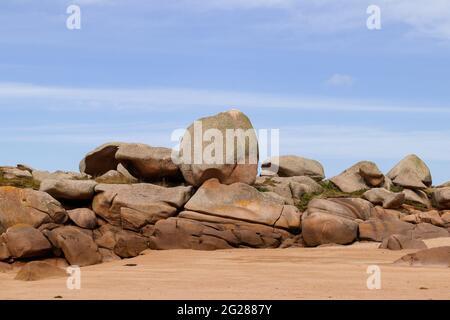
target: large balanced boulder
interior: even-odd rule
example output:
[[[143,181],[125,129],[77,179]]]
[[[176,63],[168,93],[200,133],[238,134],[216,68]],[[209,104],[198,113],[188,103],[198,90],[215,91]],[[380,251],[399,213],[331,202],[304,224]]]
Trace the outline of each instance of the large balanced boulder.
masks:
[[[404,203],[405,199],[405,194],[401,193],[394,193],[383,188],[375,188],[367,191],[363,194],[363,198],[369,201],[374,204],[380,204],[386,209],[395,209],[400,207]]]
[[[414,189],[423,189],[432,185],[432,179],[430,171],[426,164],[416,155],[408,155],[390,170],[387,176],[392,180],[394,184],[407,188]]]
[[[72,265],[84,266],[96,264],[101,262],[102,258],[98,250],[98,245],[94,242],[91,231],[78,228],[74,226],[64,226],[52,230],[48,232],[48,237],[54,247],[61,249],[67,261]]]
[[[172,160],[172,150],[168,148],[158,147],[153,147],[143,144],[122,144],[119,148],[115,155],[115,157],[133,176],[141,179],[150,181],[159,180],[163,178],[173,178],[177,179],[182,175],[178,167]]]
[[[288,156],[273,157],[267,160],[262,163],[262,175],[277,175],[281,177],[307,176],[317,181],[322,181],[325,177],[324,169],[320,162],[313,160],[297,156],[291,155],[286,155]]]
[[[4,232],[8,228],[18,224],[27,224],[37,228],[44,223],[54,222],[57,223],[64,223],[67,219],[67,215],[65,210],[58,201],[46,193],[29,189],[23,189],[12,187],[0,187],[0,233]]]
[[[296,207],[289,205],[283,205],[269,197],[266,196],[253,187],[243,183],[236,183],[229,185],[221,184],[218,179],[210,179],[203,184],[186,204],[185,209],[191,211],[199,212],[208,215],[266,225],[279,228],[295,230],[300,229],[300,213]]]
[[[65,270],[61,268],[44,261],[33,261],[24,265],[16,275],[14,279],[24,281],[36,281],[44,279],[57,278],[67,277],[67,274]]]
[[[106,143],[89,152],[81,161],[79,167],[80,172],[96,177],[100,176],[111,170],[115,170],[120,162],[114,157],[119,148],[123,143],[119,142],[109,142],[111,143]]]
[[[276,248],[286,239],[293,235],[283,230],[259,224],[255,224],[218,218],[193,212],[181,212],[180,217],[157,221],[153,233],[150,237],[150,246],[154,249],[185,249],[208,250],[224,249],[240,247],[265,248]]]
[[[375,163],[367,161],[361,161],[351,167],[347,169],[337,176],[330,179],[330,181],[338,187],[342,191],[347,193],[351,193],[363,190],[381,186],[384,182],[384,176],[380,171]]]
[[[208,179],[217,178],[222,184],[231,184],[237,182],[242,182],[250,185],[254,183],[257,174],[258,166],[258,143],[256,133],[250,121],[246,115],[238,110],[232,110],[215,115],[199,119],[189,126],[181,140],[179,156],[176,161],[180,168],[185,180],[190,184],[195,186],[199,186]]]
[[[450,187],[446,187],[442,188],[438,188],[433,191],[432,198],[433,203],[440,209],[450,209]]]
[[[27,258],[45,256],[51,251],[52,247],[50,243],[44,235],[38,230],[28,225],[16,225],[9,228],[4,235],[2,235],[10,253],[12,257],[17,258]]]
[[[116,185],[112,184],[98,184],[95,189],[97,194],[94,198],[92,206],[95,213],[110,223],[117,226],[123,226],[132,230],[138,229],[148,224],[152,224],[159,220],[175,215],[178,210],[184,206],[191,196],[192,190],[192,186],[184,187],[182,186],[169,188],[145,183],[128,185],[120,184]]]
[[[345,198],[341,199],[314,199],[308,204],[308,208],[302,217],[302,233],[304,242],[308,246],[314,246],[331,243],[340,244],[348,244],[353,242],[357,239],[358,231],[358,221],[369,219],[373,206],[369,201],[357,198]]]
[[[442,246],[444,247],[439,247],[422,250],[418,252],[414,253],[408,254],[395,261],[395,263],[400,264],[405,264],[411,266],[433,266],[450,267],[450,246]]]
[[[40,185],[40,190],[49,194],[53,197],[60,200],[88,200],[93,198],[94,194],[94,189],[98,182],[91,180],[84,180],[54,179],[47,179],[42,181]]]

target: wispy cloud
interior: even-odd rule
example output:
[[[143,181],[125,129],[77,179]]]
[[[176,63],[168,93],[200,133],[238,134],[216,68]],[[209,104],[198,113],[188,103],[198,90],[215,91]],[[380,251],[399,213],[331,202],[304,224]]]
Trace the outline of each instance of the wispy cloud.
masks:
[[[138,89],[116,88],[74,88],[54,86],[47,86],[17,83],[0,83],[0,108],[22,108],[31,104],[36,108],[40,107],[50,109],[60,108],[75,109],[106,109],[147,110],[170,111],[188,108],[266,108],[273,109],[282,108],[286,109],[353,112],[412,113],[450,113],[450,106],[438,107],[429,105],[419,106],[411,106],[409,101],[405,101],[405,105],[386,102],[352,99],[314,97],[308,96],[293,96],[272,94],[183,88],[144,88]]]
[[[279,25],[290,28],[301,28],[310,32],[328,32],[335,33],[343,30],[358,29],[362,30],[365,26],[365,22],[367,18],[366,7],[372,4],[377,4],[381,9],[383,25],[388,26],[401,24],[410,28],[408,32],[423,36],[450,40],[450,1],[446,0],[380,0],[376,1],[368,0],[322,0],[318,1],[300,0],[295,1],[287,0],[213,0],[209,1],[195,0],[187,0],[192,8],[206,8],[211,10],[226,9],[248,9],[271,8],[283,9],[288,14],[282,21],[278,21]]]
[[[328,80],[327,78],[326,84],[331,85],[329,86],[344,87],[349,87],[353,85],[354,81],[353,77],[349,75],[343,74],[333,74]]]

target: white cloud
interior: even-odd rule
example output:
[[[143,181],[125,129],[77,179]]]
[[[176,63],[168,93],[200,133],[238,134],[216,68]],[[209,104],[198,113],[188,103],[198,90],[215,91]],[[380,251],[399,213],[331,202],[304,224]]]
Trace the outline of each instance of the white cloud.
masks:
[[[450,106],[442,107],[426,106],[412,106],[409,101],[405,101],[405,105],[377,101],[350,99],[300,96],[286,96],[274,94],[180,88],[146,88],[138,89],[116,88],[75,88],[15,83],[0,83],[0,108],[21,108],[25,105],[32,105],[36,108],[40,107],[50,109],[60,108],[75,109],[103,109],[156,110],[164,112],[169,112],[186,108],[223,108],[227,109],[232,107],[241,108],[262,108],[275,109],[279,108],[290,109],[322,111],[369,112],[379,112],[388,113],[392,112],[407,113],[450,113]]]
[[[327,33],[334,33],[345,30],[356,29],[364,30],[367,17],[366,8],[373,3],[381,7],[382,26],[385,30],[391,26],[401,24],[409,27],[409,33],[449,40],[450,36],[450,0],[379,0],[375,1],[369,0],[296,0],[212,0],[208,1],[200,0],[187,0],[192,8],[200,8],[213,10],[228,9],[257,9],[262,8],[283,9],[288,15],[277,21],[268,22],[275,26],[312,32]]]
[[[345,87],[349,87],[353,85],[354,81],[353,77],[349,75],[341,74],[333,74],[328,80],[327,78],[326,84],[331,85],[329,86]]]

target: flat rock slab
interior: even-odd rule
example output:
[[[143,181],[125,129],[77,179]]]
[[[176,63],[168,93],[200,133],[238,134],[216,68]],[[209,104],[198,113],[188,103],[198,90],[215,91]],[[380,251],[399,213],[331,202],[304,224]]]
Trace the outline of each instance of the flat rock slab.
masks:
[[[14,279],[22,281],[35,281],[52,278],[60,278],[68,276],[65,270],[61,268],[46,262],[38,261],[33,261],[23,266],[17,274]]]
[[[255,188],[243,183],[236,183],[229,185],[221,184],[218,179],[210,179],[203,184],[185,206],[186,210],[198,212],[209,215],[253,223],[257,223],[285,229],[299,230],[300,226],[300,213],[296,207],[288,205],[282,205],[277,201],[265,196]]]
[[[431,266],[450,267],[450,246],[440,247],[427,249],[414,253],[408,254],[395,261],[396,264],[403,264],[411,266]]]

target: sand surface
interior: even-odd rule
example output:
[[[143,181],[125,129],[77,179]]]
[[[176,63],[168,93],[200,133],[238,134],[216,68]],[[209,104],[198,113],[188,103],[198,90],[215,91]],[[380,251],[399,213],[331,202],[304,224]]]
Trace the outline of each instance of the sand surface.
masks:
[[[15,273],[0,274],[0,299],[53,299],[57,296],[67,299],[450,299],[450,268],[408,267],[391,264],[398,258],[415,250],[393,251],[378,249],[372,244],[359,244],[345,247],[340,246],[334,247],[254,250],[244,249],[213,251],[172,250],[166,251],[150,251],[136,258],[81,268],[81,290],[70,290],[66,288],[66,278],[26,282],[13,280]],[[369,265],[378,265],[381,269],[381,290],[368,290],[366,283],[368,276],[366,272]],[[136,264],[136,266],[124,266],[127,264]]]

